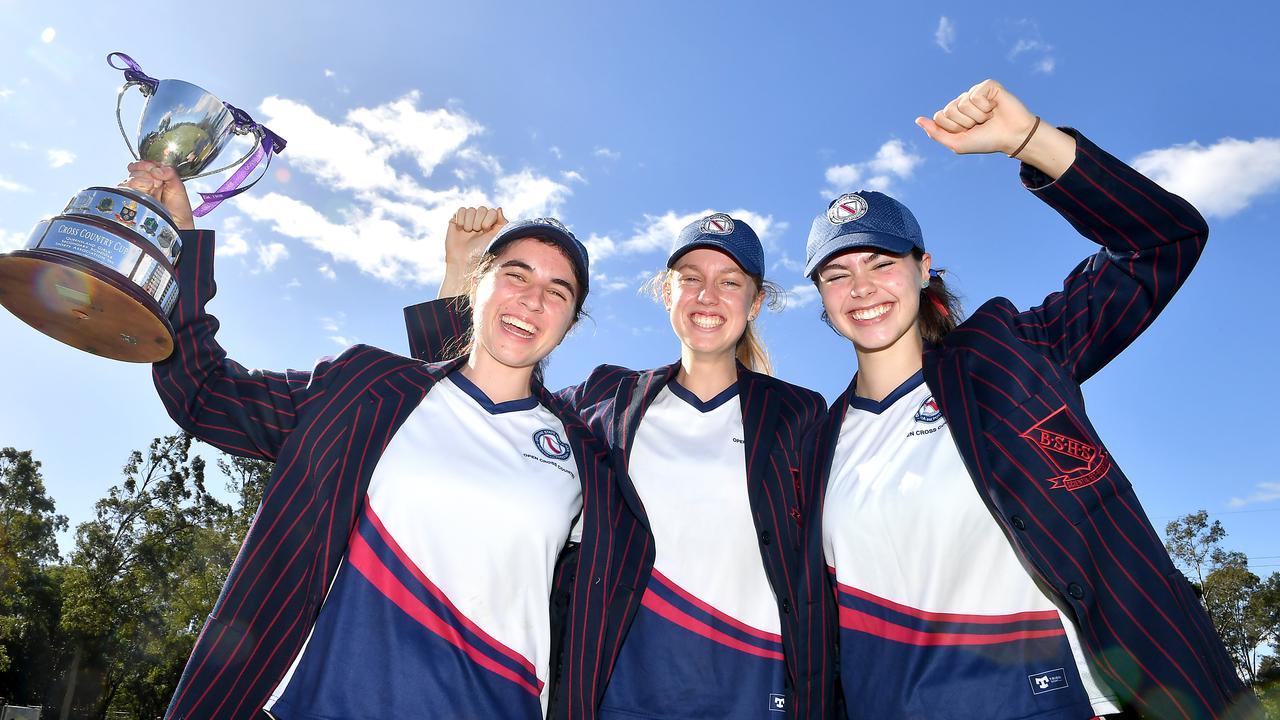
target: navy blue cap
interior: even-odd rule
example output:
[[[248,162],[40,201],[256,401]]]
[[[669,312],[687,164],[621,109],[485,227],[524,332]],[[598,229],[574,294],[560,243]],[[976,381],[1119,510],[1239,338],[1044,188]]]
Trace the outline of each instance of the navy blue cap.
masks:
[[[521,219],[508,222],[491,240],[485,250],[486,253],[497,253],[507,244],[513,241],[526,238],[542,238],[553,242],[565,251],[575,266],[576,278],[581,288],[581,295],[585,298],[589,290],[589,261],[587,249],[573,234],[567,227],[556,218],[546,217],[542,218]]]
[[[871,248],[902,255],[916,249],[925,252],[921,228],[907,206],[880,192],[866,190],[842,195],[831,202],[827,210],[815,218],[808,237],[804,273],[809,278],[833,255],[850,249]]]
[[[764,253],[762,245],[755,231],[744,221],[735,219],[724,213],[715,213],[689,224],[681,230],[672,246],[667,265],[669,269],[684,254],[698,248],[711,248],[720,250],[726,253],[749,274],[762,277],[764,273]]]

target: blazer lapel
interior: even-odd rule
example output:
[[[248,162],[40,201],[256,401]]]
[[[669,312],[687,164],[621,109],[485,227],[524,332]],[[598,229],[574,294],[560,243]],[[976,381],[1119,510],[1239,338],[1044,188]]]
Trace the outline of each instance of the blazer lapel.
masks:
[[[666,366],[627,377],[620,383],[615,395],[611,431],[610,445],[615,456],[615,467],[620,470],[619,483],[620,489],[633,514],[641,521],[645,528],[649,527],[643,505],[629,477],[629,457],[636,432],[645,412],[663,388],[676,374],[678,363]]]
[[[794,489],[766,487],[770,476],[768,472],[768,458],[773,445],[780,401],[777,395],[761,375],[755,373],[738,364],[739,397],[743,420],[748,493],[753,512],[759,519],[769,517],[775,514],[768,501],[769,493],[783,492],[782,502],[795,506],[786,499],[793,497]]]

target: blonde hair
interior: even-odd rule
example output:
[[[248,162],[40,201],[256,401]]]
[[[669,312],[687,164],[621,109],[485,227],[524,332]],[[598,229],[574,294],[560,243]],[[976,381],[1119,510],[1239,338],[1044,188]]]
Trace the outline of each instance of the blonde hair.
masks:
[[[748,319],[743,332],[736,343],[735,358],[748,369],[761,374],[772,375],[773,369],[767,348],[755,329],[754,320]],[[756,275],[747,273],[757,288],[757,292],[764,295],[762,306],[775,311],[780,310],[784,303],[784,292],[779,286]],[[640,293],[660,302],[664,302],[664,290],[670,281],[674,270],[666,268],[653,276],[641,286]]]

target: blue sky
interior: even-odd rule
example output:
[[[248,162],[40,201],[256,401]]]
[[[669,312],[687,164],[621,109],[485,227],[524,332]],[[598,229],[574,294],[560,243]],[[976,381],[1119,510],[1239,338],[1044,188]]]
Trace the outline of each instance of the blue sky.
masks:
[[[1255,2],[1235,16],[1188,3],[969,4],[590,3],[280,3],[258,12],[239,4],[0,2],[0,252],[23,246],[31,226],[83,187],[120,181],[128,155],[111,115],[121,76],[104,63],[109,51],[127,51],[151,76],[191,81],[250,112],[290,142],[262,184],[204,218],[218,232],[218,296],[209,307],[224,323],[219,338],[234,358],[253,368],[304,367],[357,341],[406,352],[401,307],[432,297],[442,273],[444,222],[459,204],[503,203],[509,217],[547,212],[559,215],[593,248],[592,315],[553,357],[548,382],[557,386],[578,380],[600,361],[647,367],[675,360],[679,350],[662,309],[635,291],[661,265],[674,230],[712,208],[746,218],[764,236],[772,280],[794,291],[787,311],[765,317],[762,327],[782,377],[835,397],[856,369],[852,348],[818,321],[819,305],[799,273],[807,227],[833,190],[884,189],[906,202],[920,219],[928,246],[972,308],[998,293],[1023,306],[1037,302],[1093,247],[1019,187],[1015,163],[1000,157],[956,157],[927,140],[911,122],[987,76],[1000,79],[1048,122],[1075,125],[1116,156],[1135,162],[1201,207],[1213,227],[1209,248],[1192,278],[1154,327],[1084,388],[1091,416],[1156,524],[1203,507],[1225,522],[1231,547],[1248,552],[1260,574],[1280,567],[1280,497],[1269,383],[1276,370],[1274,333],[1280,194],[1279,66],[1273,34],[1280,5]],[[104,360],[61,346],[0,311],[0,444],[34,450],[60,511],[80,523],[113,482],[129,451],[174,428],[152,389],[148,368]],[[125,101],[126,126],[142,107],[136,92]]]

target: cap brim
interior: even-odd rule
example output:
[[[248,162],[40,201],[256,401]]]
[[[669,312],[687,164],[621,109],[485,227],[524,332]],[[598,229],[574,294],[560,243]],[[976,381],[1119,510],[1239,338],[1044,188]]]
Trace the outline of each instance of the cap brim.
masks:
[[[583,266],[580,259],[583,251],[577,240],[564,231],[549,225],[532,225],[525,227],[513,228],[511,232],[497,236],[490,243],[485,251],[498,254],[503,247],[517,240],[531,238],[539,238],[549,240],[553,242],[564,250],[571,260],[575,268],[577,278],[583,286],[582,290],[584,297],[589,291],[589,271],[587,267]]]
[[[804,271],[805,277],[810,277],[829,260],[834,256],[845,251],[860,249],[876,249],[896,255],[905,255],[917,247],[911,240],[894,235],[870,232],[852,232],[833,237],[824,244],[808,263]]]
[[[704,239],[680,247],[668,259],[667,267],[671,268],[678,259],[693,250],[703,248],[713,249],[723,252],[734,260],[744,272],[757,275],[763,275],[763,269],[752,270],[744,260],[728,246],[709,239]]]

